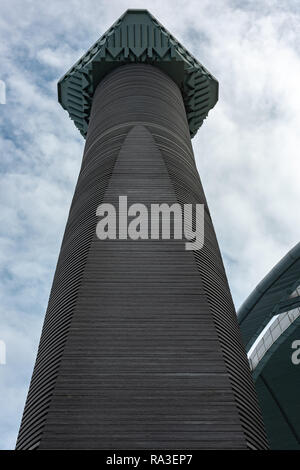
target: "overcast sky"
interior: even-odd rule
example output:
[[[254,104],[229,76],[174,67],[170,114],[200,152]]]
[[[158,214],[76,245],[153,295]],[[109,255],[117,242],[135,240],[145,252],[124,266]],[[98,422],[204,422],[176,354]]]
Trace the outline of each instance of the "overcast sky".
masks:
[[[300,107],[299,89],[300,77],[300,5],[298,0],[248,0],[147,1],[55,0],[1,0],[0,25],[0,79],[6,83],[6,104],[0,104],[1,182],[0,266],[1,272],[0,337],[7,344],[7,365],[0,365],[0,448],[13,448],[21,418],[64,228],[82,156],[84,141],[65,111],[58,105],[56,86],[58,79],[111,25],[128,8],[149,8],[152,14],[210,70],[220,83],[219,101],[193,141],[195,157],[207,197],[225,264],[234,301],[237,308],[261,279],[282,256],[299,241]]]

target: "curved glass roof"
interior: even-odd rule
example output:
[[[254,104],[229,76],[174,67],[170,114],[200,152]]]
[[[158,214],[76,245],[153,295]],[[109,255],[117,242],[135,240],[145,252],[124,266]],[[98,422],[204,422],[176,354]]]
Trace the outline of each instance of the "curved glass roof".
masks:
[[[300,365],[295,365],[292,359],[294,341],[300,341],[300,242],[268,273],[246,300],[239,310],[238,317],[242,334],[244,339],[262,413],[271,449],[295,449],[300,450],[300,401],[299,397],[300,383]]]
[[[270,349],[280,337],[293,323],[300,315],[300,307],[273,317],[254,343],[247,354],[251,370],[254,371],[257,367],[262,359],[267,357],[266,355]]]
[[[297,286],[300,285],[300,241],[295,247],[288,252],[257,286],[241,306],[237,313],[240,326],[247,352],[251,347],[273,316],[292,310],[300,305],[300,297],[292,295]]]

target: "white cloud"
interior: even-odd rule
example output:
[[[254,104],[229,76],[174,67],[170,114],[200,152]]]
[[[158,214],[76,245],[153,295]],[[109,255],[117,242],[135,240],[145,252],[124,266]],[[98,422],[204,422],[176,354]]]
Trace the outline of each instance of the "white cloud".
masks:
[[[42,49],[38,51],[37,55],[37,59],[43,64],[47,66],[56,68],[56,69],[65,71],[69,69],[78,59],[78,58],[82,56],[85,51],[83,50],[74,50],[69,46],[63,45],[65,46],[54,48],[54,49],[47,47]]]
[[[222,21],[218,14],[210,20],[211,35],[213,47],[208,52],[215,68],[214,72],[220,81],[220,100],[196,138],[194,144],[196,157],[205,187],[223,254],[232,262],[226,263],[233,295],[238,305],[265,274],[299,239],[299,223],[296,218],[299,194],[298,175],[300,167],[298,155],[299,144],[300,104],[297,89],[297,78],[300,74],[300,63],[296,31],[292,33],[289,27],[300,17],[289,11],[272,11],[261,17],[258,10],[239,12],[228,11]]]

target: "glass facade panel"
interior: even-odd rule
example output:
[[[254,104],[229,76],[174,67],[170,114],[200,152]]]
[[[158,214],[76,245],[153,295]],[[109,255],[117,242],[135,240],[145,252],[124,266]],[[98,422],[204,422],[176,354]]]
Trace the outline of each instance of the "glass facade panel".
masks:
[[[260,361],[266,353],[275,342],[281,335],[300,315],[300,307],[298,307],[289,311],[273,317],[261,333],[253,344],[248,353],[248,358],[251,370],[255,369]],[[300,295],[300,285],[295,290],[290,297],[295,297]]]

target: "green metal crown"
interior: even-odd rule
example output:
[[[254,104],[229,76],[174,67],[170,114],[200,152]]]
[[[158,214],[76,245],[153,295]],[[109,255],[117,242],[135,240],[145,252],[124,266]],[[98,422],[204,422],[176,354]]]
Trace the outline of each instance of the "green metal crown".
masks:
[[[172,78],[181,90],[185,106],[191,137],[195,135],[209,111],[216,103],[218,99],[218,81],[146,10],[134,10],[126,11],[117,21],[84,55],[58,82],[58,99],[84,137],[87,131],[91,109],[92,99],[97,86],[104,76],[120,65],[131,63],[147,63],[159,68]]]

